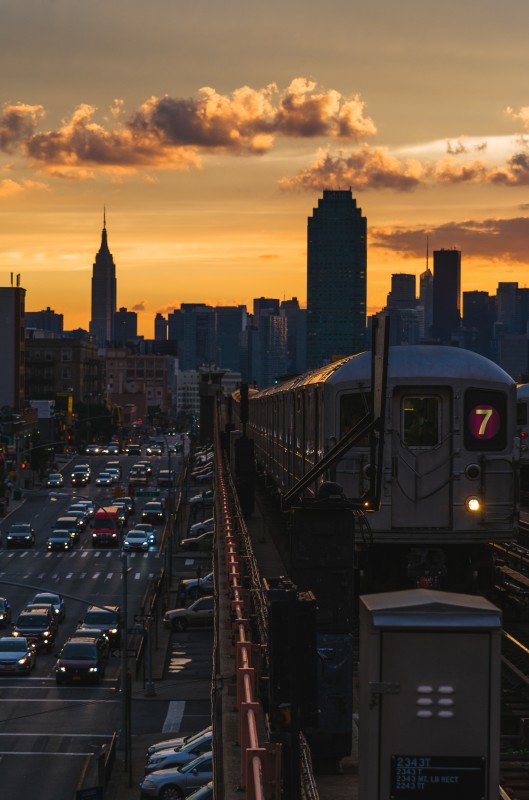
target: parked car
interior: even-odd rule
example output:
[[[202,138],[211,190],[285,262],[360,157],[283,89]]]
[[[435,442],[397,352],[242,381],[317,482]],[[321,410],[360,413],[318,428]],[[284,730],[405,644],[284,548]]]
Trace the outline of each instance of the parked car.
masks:
[[[195,600],[188,608],[179,608],[166,611],[163,618],[164,627],[177,631],[184,631],[191,627],[212,627],[213,623],[214,601],[214,596],[206,596]]]
[[[5,597],[0,597],[0,627],[6,628],[11,622],[12,615],[11,608],[9,601]]]
[[[198,598],[199,597],[212,594],[214,586],[214,577],[213,572],[210,572],[204,576],[205,577],[184,579],[180,581],[178,595],[187,603]]]
[[[123,549],[129,551],[137,550],[145,552],[148,551],[150,545],[149,536],[147,532],[135,529],[131,529],[127,534],[123,541]]]
[[[159,798],[165,800],[173,800],[188,795],[211,781],[213,776],[213,757],[211,752],[198,757],[184,766],[171,769],[158,770],[148,774],[140,784],[141,798]]]
[[[108,649],[102,643],[100,637],[92,637],[87,636],[68,640],[64,645],[58,657],[55,668],[56,683],[60,685],[67,682],[99,683],[104,676]]]
[[[47,487],[62,487],[64,484],[64,479],[62,473],[49,473],[47,480]]]
[[[14,637],[10,636],[0,638],[0,673],[17,673],[28,674],[35,667],[36,659],[36,650],[35,645],[23,636]]]
[[[65,617],[65,606],[63,597],[60,594],[52,592],[40,592],[35,594],[31,601],[33,603],[41,603],[39,602],[52,603],[54,613],[59,621],[62,621]]]
[[[163,503],[160,501],[150,501],[144,505],[141,516],[143,522],[149,522],[155,524],[163,523],[165,520],[165,512]]]
[[[211,470],[208,471],[200,474],[194,477],[195,482],[198,483],[206,483],[212,481],[214,477],[214,472]]]
[[[199,522],[195,523],[191,526],[189,530],[189,534],[187,538],[191,538],[207,531],[213,530],[214,526],[214,518],[212,517]]]
[[[176,748],[181,747],[194,740],[201,738],[204,734],[212,732],[212,726],[210,725],[195,733],[182,737],[178,737],[162,741],[151,745],[147,748],[146,759],[147,760],[154,754],[160,750],[165,750],[169,748]]]
[[[35,644],[38,649],[42,649],[48,651],[52,649],[55,641],[56,627],[52,619],[51,613],[43,609],[38,610],[22,611],[18,617],[12,632],[13,637],[24,637]]]
[[[15,523],[10,526],[6,536],[6,547],[9,548],[19,547],[23,548],[28,547],[34,547],[36,537],[34,529],[30,523]]]
[[[149,756],[146,762],[145,769],[146,773],[161,769],[168,769],[181,766],[186,764],[205,753],[212,750],[213,733],[211,729],[199,737],[192,740],[180,746],[161,749]]]
[[[208,530],[194,537],[190,537],[180,540],[179,545],[179,549],[186,551],[209,549],[212,544],[214,534],[214,530]]]
[[[213,490],[205,490],[199,494],[195,495],[188,500],[191,505],[203,505],[205,506],[213,504]]]

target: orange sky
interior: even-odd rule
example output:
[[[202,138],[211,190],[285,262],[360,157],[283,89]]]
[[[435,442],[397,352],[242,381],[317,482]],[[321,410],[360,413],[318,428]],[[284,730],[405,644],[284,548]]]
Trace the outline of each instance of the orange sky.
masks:
[[[529,5],[521,0],[481,3],[479,16],[471,4],[376,1],[364,8],[343,0],[321,4],[311,0],[251,6],[238,0],[184,2],[128,0],[127,5],[111,0],[82,4],[68,0],[4,0],[0,33],[0,211],[0,284],[9,285],[10,273],[20,274],[28,311],[50,306],[64,315],[66,328],[87,327],[90,314],[90,279],[106,205],[109,246],[117,266],[118,305],[139,311],[139,333],[152,338],[154,315],[193,301],[221,304],[251,303],[258,295],[306,298],[306,221],[324,188],[351,188],[368,221],[368,307],[373,312],[384,305],[392,272],[422,272],[428,235],[431,249],[456,246],[462,250],[462,288],[495,292],[499,280],[527,283],[529,216],[529,91],[527,87]]]

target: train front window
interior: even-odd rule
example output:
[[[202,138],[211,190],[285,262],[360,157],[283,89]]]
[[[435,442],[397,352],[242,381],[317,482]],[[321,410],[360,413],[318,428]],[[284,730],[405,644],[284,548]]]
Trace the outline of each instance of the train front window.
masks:
[[[363,419],[369,411],[371,400],[370,393],[357,393],[353,394],[345,394],[340,397],[340,437],[341,438]],[[369,446],[369,435],[364,435],[362,439],[356,442],[355,446]]]
[[[404,396],[402,403],[402,438],[405,445],[409,447],[432,447],[438,445],[440,440],[439,420],[440,416],[440,405],[439,398],[431,396]]]

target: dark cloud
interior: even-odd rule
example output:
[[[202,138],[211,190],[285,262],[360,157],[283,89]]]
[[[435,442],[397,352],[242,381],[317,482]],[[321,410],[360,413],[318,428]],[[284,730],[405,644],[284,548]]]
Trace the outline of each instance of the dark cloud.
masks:
[[[452,247],[460,249],[466,258],[481,258],[485,261],[507,261],[519,263],[527,263],[529,256],[527,245],[529,238],[529,217],[517,217],[509,219],[491,219],[480,221],[467,220],[459,223],[451,222],[433,227],[406,228],[402,227],[390,229],[374,228],[370,230],[371,246],[396,251],[408,258],[420,258],[424,257],[426,237],[428,236],[431,250]]]
[[[280,181],[280,186],[285,189],[297,189],[315,191],[320,191],[322,187],[351,185],[356,189],[391,189],[401,191],[408,191],[418,187],[425,174],[425,169],[418,161],[412,160],[402,161],[391,155],[383,148],[371,148],[367,145],[352,152],[340,151],[334,154],[328,151],[321,152],[314,163],[310,167],[291,178],[285,178]]]
[[[4,106],[2,114],[0,117],[0,150],[7,152],[13,152],[19,144],[28,138],[32,135],[39,121],[44,116],[44,111],[42,106],[33,106],[22,104],[9,105],[9,104]]]
[[[140,301],[134,305],[133,305],[131,310],[135,312],[139,312],[140,313],[145,311],[146,306],[146,302],[143,300],[141,301]]]

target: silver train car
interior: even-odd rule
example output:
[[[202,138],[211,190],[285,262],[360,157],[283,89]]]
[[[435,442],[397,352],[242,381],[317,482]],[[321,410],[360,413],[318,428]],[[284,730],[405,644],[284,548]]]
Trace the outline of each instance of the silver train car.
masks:
[[[488,593],[494,581],[494,568],[489,543],[513,540],[516,536],[519,510],[519,441],[516,420],[516,383],[500,367],[478,354],[455,347],[420,345],[389,348],[380,508],[363,514],[368,534],[355,537],[362,591],[383,591],[416,586]],[[247,435],[254,439],[256,461],[281,495],[286,493],[370,409],[371,354],[367,351],[263,390],[249,392]],[[316,497],[321,481],[331,478],[343,487],[345,497],[357,502],[369,489],[370,451],[368,436],[351,447],[333,471],[312,484],[304,495]]]
[[[517,429],[520,440],[520,482],[522,491],[529,492],[529,383],[525,383],[517,385]]]

